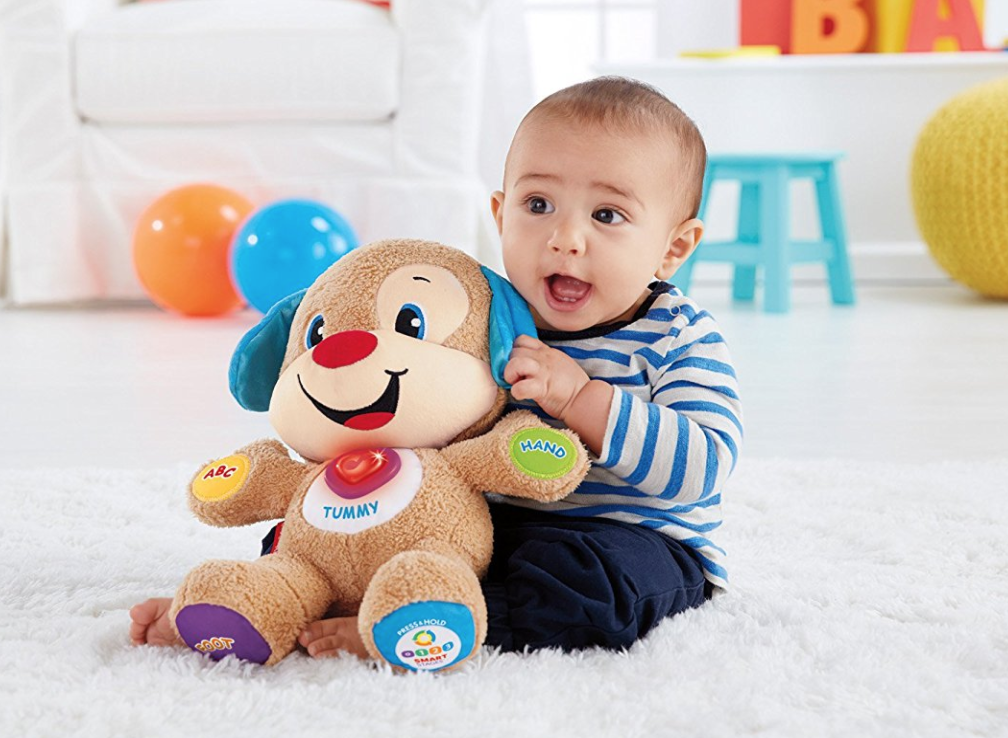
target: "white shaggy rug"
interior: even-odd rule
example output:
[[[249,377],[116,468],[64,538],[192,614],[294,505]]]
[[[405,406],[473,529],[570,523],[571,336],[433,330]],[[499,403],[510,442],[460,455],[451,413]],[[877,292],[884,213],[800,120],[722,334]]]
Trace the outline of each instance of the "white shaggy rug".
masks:
[[[485,651],[455,674],[398,675],[350,657],[318,661],[296,654],[274,668],[210,661],[188,650],[129,646],[127,608],[150,595],[168,595],[187,569],[207,557],[254,557],[266,527],[222,531],[203,527],[188,515],[182,494],[189,467],[143,473],[103,470],[0,472],[0,736],[416,736],[939,736],[1008,734],[1008,462],[916,466],[746,461],[727,493],[723,544],[729,549],[734,590],[697,610],[668,621],[627,653],[501,655]]]

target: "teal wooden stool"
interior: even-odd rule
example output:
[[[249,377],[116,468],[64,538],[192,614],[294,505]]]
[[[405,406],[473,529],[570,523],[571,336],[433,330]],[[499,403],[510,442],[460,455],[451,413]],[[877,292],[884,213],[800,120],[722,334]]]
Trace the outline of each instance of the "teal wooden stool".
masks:
[[[741,301],[753,301],[757,269],[762,268],[764,280],[764,309],[768,312],[784,313],[790,310],[790,266],[796,263],[825,262],[832,300],[836,304],[854,304],[854,291],[847,250],[847,238],[835,164],[844,155],[831,152],[811,152],[792,154],[709,155],[699,216],[704,218],[712,185],[719,180],[737,180],[741,186],[737,236],[735,241],[703,242],[672,278],[676,286],[687,293],[695,264],[705,261],[734,263],[733,297]],[[790,180],[814,179],[822,237],[819,241],[793,241],[790,236]]]

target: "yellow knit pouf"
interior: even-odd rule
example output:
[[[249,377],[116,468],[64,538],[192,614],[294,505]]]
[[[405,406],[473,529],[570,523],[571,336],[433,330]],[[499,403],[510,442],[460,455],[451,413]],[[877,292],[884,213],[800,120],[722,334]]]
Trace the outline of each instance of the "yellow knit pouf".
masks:
[[[934,259],[955,280],[987,296],[1008,298],[1008,83],[1007,79],[979,85],[960,94],[944,105],[923,128],[915,147],[911,172],[913,204],[919,229]]]

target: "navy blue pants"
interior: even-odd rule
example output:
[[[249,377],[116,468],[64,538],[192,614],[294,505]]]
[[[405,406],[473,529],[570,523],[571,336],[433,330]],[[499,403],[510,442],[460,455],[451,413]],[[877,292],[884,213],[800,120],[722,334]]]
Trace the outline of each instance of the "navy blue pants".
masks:
[[[663,619],[703,603],[711,595],[700,565],[690,550],[669,537],[646,528],[609,519],[565,517],[502,504],[490,504],[494,527],[494,552],[482,586],[488,609],[487,644],[509,651],[557,647],[566,651],[596,646],[616,650],[629,647]],[[276,550],[276,528],[263,540],[263,555]]]
[[[494,525],[494,553],[482,587],[489,611],[486,643],[510,652],[557,646],[565,651],[595,646],[616,650],[628,647],[665,618],[702,604],[710,593],[697,558],[684,546],[657,531],[618,521],[598,518],[570,518],[502,504],[490,504]]]

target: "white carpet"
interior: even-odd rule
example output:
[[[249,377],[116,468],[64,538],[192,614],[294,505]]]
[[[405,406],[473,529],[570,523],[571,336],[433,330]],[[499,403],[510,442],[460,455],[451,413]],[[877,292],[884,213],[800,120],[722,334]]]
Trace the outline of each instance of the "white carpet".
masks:
[[[397,736],[903,736],[1008,735],[1008,463],[899,466],[746,461],[727,494],[722,542],[729,550],[733,592],[666,623],[627,653],[501,655],[485,651],[455,674],[399,676],[351,658],[316,661],[296,654],[272,670],[228,661],[215,664],[185,649],[133,648],[127,641],[128,607],[149,595],[169,594],[187,568],[208,557],[255,557],[264,527],[223,531],[203,527],[187,514],[181,492],[190,468],[141,473],[104,470],[0,472],[0,736]]]

